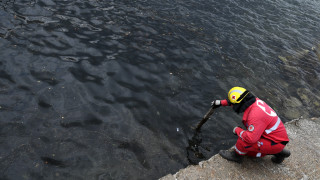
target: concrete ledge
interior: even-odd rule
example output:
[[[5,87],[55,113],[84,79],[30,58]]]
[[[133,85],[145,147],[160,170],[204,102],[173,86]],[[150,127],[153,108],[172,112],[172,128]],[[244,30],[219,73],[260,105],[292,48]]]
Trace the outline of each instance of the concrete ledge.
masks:
[[[189,166],[187,168],[179,170],[175,175],[170,174],[164,177],[160,178],[160,180],[177,180],[216,179],[279,179],[320,179],[320,118],[312,118],[308,119],[300,119],[291,121],[285,124],[289,136],[290,142],[286,148],[291,151],[291,156],[285,160],[282,164],[275,164],[270,161],[272,156],[268,156],[261,158],[252,158],[246,157],[242,164],[227,161],[218,155],[214,156],[208,160],[200,162],[199,165]]]

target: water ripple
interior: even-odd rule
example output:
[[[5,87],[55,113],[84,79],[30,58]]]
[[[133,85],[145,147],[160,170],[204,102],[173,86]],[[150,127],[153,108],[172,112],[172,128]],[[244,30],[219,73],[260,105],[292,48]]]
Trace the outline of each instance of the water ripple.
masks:
[[[193,0],[179,1],[129,1],[125,0],[113,1],[64,1],[42,0],[35,1],[3,0],[0,4],[0,173],[6,179],[41,179],[45,178],[58,179],[89,179],[93,177],[97,179],[155,179],[189,165],[190,157],[195,164],[203,159],[193,156],[186,148],[193,135],[192,126],[196,124],[207,110],[212,99],[224,99],[229,88],[236,85],[245,86],[276,109],[282,120],[286,121],[302,116],[319,116],[320,108],[319,100],[320,36],[320,2],[311,0],[271,1],[254,2],[249,0],[239,1],[197,1]],[[217,153],[219,149],[231,147],[235,140],[230,130],[240,119],[228,109],[218,111],[203,128],[201,150],[204,160]]]

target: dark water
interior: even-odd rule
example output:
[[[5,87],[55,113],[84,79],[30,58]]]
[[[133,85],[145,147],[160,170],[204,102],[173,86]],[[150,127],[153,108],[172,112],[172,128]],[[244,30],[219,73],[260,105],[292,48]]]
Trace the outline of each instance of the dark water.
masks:
[[[46,0],[0,0],[0,179],[155,179],[190,165],[209,158],[220,150],[231,147],[236,139],[231,133],[233,126],[240,125],[240,117],[227,108],[219,108],[203,127],[201,133],[195,136],[191,127],[198,123],[209,108],[211,100],[225,98],[228,90],[237,85],[246,87],[268,103],[276,110],[283,121],[301,117],[320,116],[319,90],[320,66],[320,2],[315,0],[293,0],[284,2],[279,0],[253,1],[205,1],[199,0],[171,1],[139,0],[135,1],[71,0],[56,1]],[[192,143],[199,145],[195,148]]]

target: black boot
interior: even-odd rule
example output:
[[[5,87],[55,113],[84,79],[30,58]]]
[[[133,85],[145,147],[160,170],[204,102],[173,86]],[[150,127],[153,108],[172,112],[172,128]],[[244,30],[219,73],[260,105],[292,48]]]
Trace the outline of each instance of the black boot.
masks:
[[[285,149],[283,149],[280,153],[276,154],[273,155],[275,156],[271,158],[272,162],[279,164],[283,162],[285,158],[289,157],[291,153],[290,152],[289,150]]]
[[[239,163],[243,162],[242,161],[242,156],[238,155],[235,151],[221,150],[219,152],[220,156],[221,156],[225,159],[230,160],[228,161],[233,161]]]

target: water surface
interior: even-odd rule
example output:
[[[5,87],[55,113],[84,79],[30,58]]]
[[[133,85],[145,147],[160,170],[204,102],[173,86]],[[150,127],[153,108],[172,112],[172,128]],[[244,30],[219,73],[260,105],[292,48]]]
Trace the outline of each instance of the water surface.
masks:
[[[0,179],[155,179],[211,157],[221,149],[231,148],[237,138],[232,133],[232,128],[240,124],[241,116],[236,114],[229,108],[219,108],[202,128],[201,133],[194,135],[193,127],[198,123],[209,108],[212,100],[226,98],[227,91],[234,86],[244,86],[265,101],[275,109],[284,122],[297,118],[319,116],[320,108],[319,98],[320,16],[320,2],[311,0],[294,0],[286,2],[275,0],[269,0],[261,2],[228,0],[224,1],[181,0],[173,1],[139,0],[135,1],[75,0],[54,1],[48,0],[1,0],[0,6]],[[200,146],[194,147],[192,142]]]

